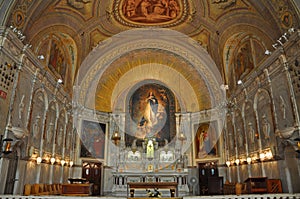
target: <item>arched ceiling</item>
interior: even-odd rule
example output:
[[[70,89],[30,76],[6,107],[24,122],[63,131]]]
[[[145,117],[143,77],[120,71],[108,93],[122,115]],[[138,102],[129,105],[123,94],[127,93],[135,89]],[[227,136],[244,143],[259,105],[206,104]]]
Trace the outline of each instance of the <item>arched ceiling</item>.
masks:
[[[291,27],[299,27],[299,16],[293,0],[286,1],[278,0],[263,1],[249,0],[148,0],[148,6],[140,0],[69,0],[33,1],[15,0],[5,18],[7,26],[14,25],[26,35],[26,41],[31,43],[36,54],[43,53],[39,50],[41,44],[49,35],[58,34],[65,35],[73,41],[74,50],[70,50],[67,45],[64,49],[68,49],[69,56],[73,64],[66,67],[72,67],[72,73],[68,80],[74,81],[82,63],[98,44],[107,39],[124,31],[136,28],[154,27],[172,29],[184,34],[198,42],[209,54],[216,64],[222,76],[225,84],[233,77],[229,71],[233,71],[234,64],[228,64],[233,62],[235,56],[226,56],[235,54],[233,49],[229,52],[228,48],[237,48],[241,40],[248,36],[255,38],[262,42],[261,46],[265,48],[271,48],[272,43],[284,32]],[[143,51],[139,50],[125,54],[132,59],[127,59],[125,55],[114,61],[105,73],[97,88],[97,95],[99,99],[112,95],[113,90],[118,80],[129,71],[143,64],[160,64],[178,72],[186,79],[195,91],[207,89],[201,80],[191,68],[188,63],[169,52],[148,50]],[[203,93],[197,91],[197,100],[201,109],[209,108],[211,104],[203,103],[206,99]],[[103,110],[107,110],[111,99],[106,99]],[[73,82],[68,85],[70,91]],[[44,62],[47,66],[48,59]]]
[[[165,52],[161,50],[157,49],[141,49],[127,53],[111,64],[109,68],[104,73],[98,84],[96,104],[101,104],[101,107],[107,110],[111,110],[111,103],[108,101],[103,101],[107,96],[111,96],[114,89],[117,83],[121,77],[130,71],[133,72],[130,79],[136,79],[142,76],[146,79],[156,78],[165,81],[169,82],[170,79],[176,79],[176,73],[172,73],[171,70],[165,70],[161,69],[155,70],[159,67],[154,67],[149,70],[149,65],[146,69],[140,70],[138,74],[132,70],[135,68],[146,64],[157,65],[162,65],[167,66],[172,69],[177,71],[177,73],[181,74],[186,81],[188,81],[195,91],[203,91],[201,92],[197,92],[195,97],[198,99],[200,104],[197,104],[197,106],[201,106],[201,110],[210,107],[210,101],[207,89],[205,83],[198,72],[194,67],[190,66],[188,62],[180,57],[175,55],[170,52]],[[180,82],[172,82],[173,86],[180,87]],[[129,83],[129,81],[122,82],[125,84]],[[167,73],[167,75],[163,74]],[[99,109],[100,107],[96,108]]]

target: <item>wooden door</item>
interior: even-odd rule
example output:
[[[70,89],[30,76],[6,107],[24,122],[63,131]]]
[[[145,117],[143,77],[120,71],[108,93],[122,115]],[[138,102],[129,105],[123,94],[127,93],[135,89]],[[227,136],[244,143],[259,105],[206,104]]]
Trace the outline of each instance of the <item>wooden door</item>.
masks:
[[[84,162],[83,165],[82,177],[86,179],[89,183],[93,183],[93,186],[92,195],[99,196],[101,193],[101,174],[102,164],[100,163],[88,162]]]
[[[212,194],[211,191],[209,184],[210,186],[210,181],[215,181],[215,178],[218,178],[219,174],[218,173],[218,169],[215,163],[200,163],[198,164],[199,172],[199,185],[200,195],[208,195]]]

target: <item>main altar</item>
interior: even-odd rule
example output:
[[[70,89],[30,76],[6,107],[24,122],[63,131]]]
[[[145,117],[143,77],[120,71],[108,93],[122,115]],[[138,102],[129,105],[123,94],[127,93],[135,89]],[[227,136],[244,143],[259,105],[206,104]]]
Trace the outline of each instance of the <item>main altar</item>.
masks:
[[[180,141],[172,143],[165,142],[165,146],[158,146],[158,145],[154,138],[147,138],[142,142],[142,146],[136,146],[136,139],[130,147],[120,147],[119,155],[119,159],[116,164],[116,170],[112,172],[113,182],[112,194],[115,196],[129,196],[129,191],[128,189],[130,184],[139,184],[139,189],[134,190],[134,196],[147,196],[147,191],[153,191],[156,187],[162,193],[163,197],[180,196],[188,195],[189,191],[187,180],[188,175],[187,162],[187,156],[181,153],[181,145]],[[161,186],[158,187],[153,186],[156,184],[172,185],[176,183],[176,194],[172,194],[169,189],[165,189]],[[142,190],[143,184],[153,184],[152,190],[146,187]]]

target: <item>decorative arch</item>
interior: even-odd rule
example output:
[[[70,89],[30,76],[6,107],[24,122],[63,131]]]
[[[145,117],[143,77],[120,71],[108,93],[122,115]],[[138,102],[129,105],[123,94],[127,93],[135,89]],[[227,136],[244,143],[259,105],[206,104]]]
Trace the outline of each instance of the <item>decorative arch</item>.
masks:
[[[179,106],[176,107],[178,111],[182,111],[184,112],[195,111],[205,107],[199,107],[199,103],[197,101],[197,96],[192,87],[186,78],[182,74],[175,70],[167,66],[158,64],[145,64],[134,68],[129,72],[124,74],[116,84],[111,97],[112,111],[117,112],[125,112],[126,105],[128,105],[128,100],[129,98],[137,88],[145,84],[152,83],[156,82],[166,87],[171,90],[179,101]],[[121,83],[123,82],[128,82],[125,84]],[[184,98],[181,96],[187,96]],[[168,78],[171,76],[173,78]]]
[[[62,79],[65,86],[67,90],[71,91],[75,76],[76,72],[77,61],[79,61],[74,57],[78,57],[78,50],[77,45],[74,39],[67,33],[55,31],[52,29],[45,34],[41,37],[36,38],[35,44],[35,48],[34,50],[36,54],[40,56],[42,55],[45,57],[40,61],[48,67],[48,68],[57,79]]]
[[[239,32],[230,37],[225,44],[225,47],[223,53],[224,72],[226,77],[226,80],[231,88],[235,88],[237,81],[243,78],[254,70],[261,61],[265,59],[265,50],[267,49],[266,45],[262,39],[255,35],[248,33],[243,32]]]
[[[85,107],[88,107],[94,110],[95,104],[95,92],[97,87],[97,83],[101,79],[104,72],[109,69],[110,64],[127,52],[144,49],[158,49],[173,53],[177,56],[184,58],[189,64],[191,68],[185,68],[188,70],[192,69],[196,71],[205,83],[207,90],[205,94],[206,95],[210,96],[211,107],[216,107],[221,101],[225,99],[224,92],[219,88],[222,83],[222,78],[214,62],[205,50],[193,40],[186,36],[172,30],[150,28],[148,29],[142,29],[126,31],[99,44],[87,57],[82,64],[77,77],[76,86],[76,94],[74,100]],[[181,95],[182,101],[189,102],[190,95],[185,96]],[[190,93],[196,95],[201,90],[194,90]],[[151,79],[153,79],[153,76],[159,77],[159,75],[153,72]],[[191,88],[193,82],[187,81]],[[172,87],[169,80],[167,87]],[[200,100],[198,96],[197,101],[198,105]],[[178,88],[175,93],[180,93]],[[111,95],[106,97],[112,99]],[[114,93],[121,93],[120,90]],[[156,73],[160,73],[158,69]],[[121,74],[120,78],[125,74]],[[160,70],[163,67],[159,66]],[[114,94],[115,97],[119,95]],[[186,106],[192,106],[191,104]]]

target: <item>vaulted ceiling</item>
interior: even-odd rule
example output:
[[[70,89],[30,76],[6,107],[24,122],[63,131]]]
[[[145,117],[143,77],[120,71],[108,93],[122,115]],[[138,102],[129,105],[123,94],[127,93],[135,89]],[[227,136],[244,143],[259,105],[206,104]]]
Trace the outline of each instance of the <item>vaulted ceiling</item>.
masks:
[[[253,68],[257,67],[265,58],[263,53],[266,49],[270,49],[278,37],[289,28],[299,26],[299,18],[293,1],[283,0],[260,1],[254,0],[57,0],[49,1],[17,0],[9,14],[7,25],[12,25],[22,31],[26,36],[26,41],[32,44],[32,50],[38,55],[42,54],[46,56],[43,61],[46,66],[54,59],[50,56],[52,48],[58,48],[62,56],[60,61],[67,67],[62,69],[58,67],[51,71],[65,80],[66,89],[71,92],[74,81],[81,64],[94,48],[101,42],[124,31],[136,28],[151,28],[155,27],[171,29],[182,33],[198,42],[208,53],[216,64],[222,76],[224,83],[234,87],[236,79],[248,75],[240,73],[237,77],[236,64],[236,58],[243,46],[250,45],[254,60]],[[205,85],[199,80],[186,63],[181,64],[181,59],[167,52],[137,51],[130,54],[130,63],[122,56],[112,64],[110,69],[105,71],[105,75],[98,87],[98,96],[103,97],[103,93],[110,95],[107,99],[105,107],[98,107],[97,110],[110,111],[112,91],[120,77],[140,63],[148,63],[153,62],[167,65],[176,70],[186,78],[195,90],[206,90]],[[202,92],[197,95],[200,109],[210,108],[210,103],[204,103]],[[120,65],[119,71],[114,69]],[[169,64],[175,62],[179,64]]]

